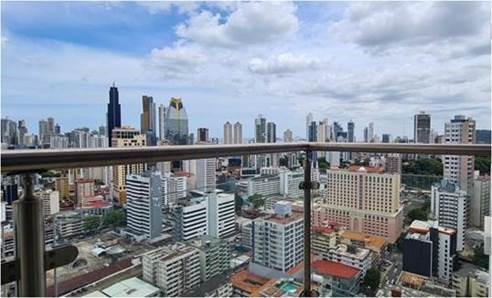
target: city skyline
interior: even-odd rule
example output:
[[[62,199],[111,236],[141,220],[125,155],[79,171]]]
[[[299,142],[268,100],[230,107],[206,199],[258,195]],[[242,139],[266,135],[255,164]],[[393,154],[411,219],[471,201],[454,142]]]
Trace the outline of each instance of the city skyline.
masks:
[[[27,10],[24,3],[4,3],[2,11],[2,48],[4,55],[2,61],[2,117],[18,120],[25,119],[30,132],[34,131],[40,119],[54,117],[65,131],[92,123],[102,124],[106,122],[107,89],[114,80],[119,89],[123,123],[139,129],[142,95],[153,96],[156,105],[167,104],[171,97],[182,97],[190,119],[189,127],[192,132],[201,127],[209,127],[211,136],[221,136],[225,120],[238,121],[243,124],[243,137],[254,137],[254,119],[259,112],[277,125],[277,135],[289,128],[296,137],[304,137],[306,114],[312,112],[314,118],[340,122],[345,130],[348,120],[354,120],[356,140],[362,140],[363,127],[374,121],[376,134],[413,137],[413,116],[422,110],[432,114],[432,127],[442,135],[445,121],[460,113],[477,120],[477,129],[490,129],[490,47],[488,19],[489,3],[398,3],[391,7],[375,3],[184,3],[174,4],[169,2],[77,3],[54,3],[32,4]],[[384,13],[405,13],[406,20],[393,20],[384,28],[380,26]],[[397,29],[406,22],[413,25],[418,18],[423,26],[411,26],[403,33]],[[263,21],[253,25],[243,21],[250,15]],[[117,30],[132,29],[121,38]],[[362,27],[372,18],[376,22],[370,26]],[[208,24],[209,32],[202,30],[203,24]],[[88,23],[98,30],[87,30]],[[421,19],[424,12],[431,16]]]

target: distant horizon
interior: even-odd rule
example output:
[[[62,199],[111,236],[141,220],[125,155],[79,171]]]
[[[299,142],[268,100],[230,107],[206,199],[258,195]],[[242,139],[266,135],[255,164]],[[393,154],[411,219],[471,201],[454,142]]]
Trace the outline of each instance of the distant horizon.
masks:
[[[413,140],[413,116],[423,110],[432,116],[431,128],[443,135],[444,124],[458,114],[475,119],[478,129],[491,129],[490,2],[281,2],[3,2],[2,7],[2,89],[1,98],[2,118],[26,121],[30,133],[38,134],[38,121],[52,116],[64,132],[83,127],[106,125],[106,110],[109,88],[114,81],[119,91],[123,123],[140,130],[141,95],[153,96],[156,106],[163,104],[167,107],[170,97],[181,97],[188,114],[190,133],[196,134],[196,128],[207,127],[211,137],[223,138],[223,125],[226,121],[242,123],[245,140],[254,137],[254,120],[259,113],[277,124],[277,138],[282,139],[284,130],[291,129],[295,138],[305,138],[305,118],[310,111],[317,122],[327,117],[330,123],[339,122],[346,131],[349,119],[354,121],[356,140],[362,140],[363,128],[373,121],[376,135],[406,136]]]

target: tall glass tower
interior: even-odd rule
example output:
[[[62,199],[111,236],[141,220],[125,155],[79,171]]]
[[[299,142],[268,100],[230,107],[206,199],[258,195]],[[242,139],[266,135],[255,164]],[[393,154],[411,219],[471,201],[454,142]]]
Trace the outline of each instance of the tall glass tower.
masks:
[[[169,106],[167,110],[165,121],[165,137],[175,145],[186,145],[188,142],[188,120],[185,108],[184,107],[181,98],[176,98],[172,97]]]
[[[119,102],[119,97],[118,90],[114,83],[112,87],[110,87],[109,96],[109,102],[107,108],[107,128],[106,130],[108,138],[108,146],[111,147],[112,145],[112,129],[121,127],[121,108]]]

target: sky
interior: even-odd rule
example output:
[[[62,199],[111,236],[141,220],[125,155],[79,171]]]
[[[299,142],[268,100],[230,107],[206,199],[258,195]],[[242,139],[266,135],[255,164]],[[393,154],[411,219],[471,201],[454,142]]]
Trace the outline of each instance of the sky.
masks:
[[[413,137],[413,115],[422,110],[432,114],[432,127],[442,134],[445,122],[458,113],[474,118],[478,128],[490,129],[491,109],[490,2],[9,2],[1,1],[1,116],[15,120],[26,119],[30,133],[38,133],[38,120],[53,116],[65,131],[80,127],[96,128],[105,124],[109,88],[114,82],[118,88],[122,107],[122,123],[139,128],[142,95],[151,95],[157,104],[168,105],[170,97],[182,97],[189,118],[190,132],[196,132],[197,127],[209,127],[211,137],[223,137],[223,123],[240,121],[243,125],[243,137],[253,137],[254,119],[260,113],[277,124],[277,137],[281,137],[284,130],[291,129],[295,136],[305,137],[305,117],[310,111],[316,120],[339,121],[345,128],[349,120],[354,120],[357,140],[361,140],[363,128],[374,121],[375,133]]]

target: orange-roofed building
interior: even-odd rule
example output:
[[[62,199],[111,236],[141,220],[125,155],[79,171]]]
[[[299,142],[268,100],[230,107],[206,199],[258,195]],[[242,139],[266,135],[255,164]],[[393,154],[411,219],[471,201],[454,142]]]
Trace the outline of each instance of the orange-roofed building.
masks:
[[[340,236],[340,241],[345,244],[352,244],[360,247],[369,249],[375,253],[380,254],[384,248],[386,243],[384,237],[376,236],[354,231],[343,231]]]
[[[233,293],[235,296],[248,297],[257,297],[259,292],[260,292],[270,279],[268,279],[252,273],[247,270],[243,270],[236,273],[231,276],[231,281],[233,289]]]
[[[362,275],[362,271],[347,265],[327,260],[317,260],[311,263],[311,267],[314,274],[313,280],[321,284],[319,290],[320,296],[355,296],[359,291],[359,286]]]

